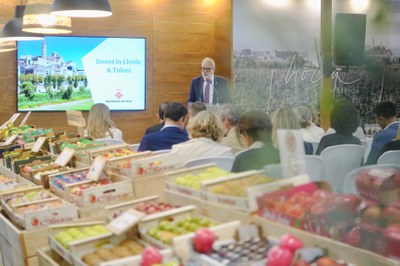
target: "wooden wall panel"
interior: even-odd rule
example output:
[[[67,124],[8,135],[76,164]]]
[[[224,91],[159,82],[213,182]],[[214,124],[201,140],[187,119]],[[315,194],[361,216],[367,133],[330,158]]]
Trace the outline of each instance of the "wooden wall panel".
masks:
[[[110,0],[113,11],[113,16],[106,18],[91,19],[73,18],[73,35],[82,36],[132,36],[145,37],[147,41],[147,72],[146,111],[138,112],[112,112],[112,118],[123,132],[125,140],[130,143],[139,142],[146,128],[158,122],[156,116],[158,105],[164,101],[176,101],[185,103],[188,97],[190,82],[193,77],[200,75],[200,65],[202,58],[208,56],[215,59],[217,66],[217,74],[232,79],[232,1],[222,0]],[[16,110],[16,52],[0,53],[0,122],[9,118]],[[58,130],[67,129],[72,132],[74,127],[68,127],[64,112],[50,112],[48,113],[32,113],[29,123],[39,127],[54,128]],[[0,18],[7,20],[12,18],[15,5],[19,4],[20,0],[0,0]]]

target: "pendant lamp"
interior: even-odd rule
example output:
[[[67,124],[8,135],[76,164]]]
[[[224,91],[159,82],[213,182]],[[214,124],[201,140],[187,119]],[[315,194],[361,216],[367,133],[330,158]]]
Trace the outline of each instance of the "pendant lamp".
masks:
[[[25,6],[21,5],[17,5],[15,9],[15,13],[14,18],[6,23],[3,28],[0,32],[0,42],[9,41],[17,41],[38,40],[43,39],[43,36],[41,36],[37,34],[30,33],[22,31],[22,22]]]
[[[0,53],[3,52],[7,52],[12,51],[17,49],[16,44],[16,42],[14,41],[7,41],[3,42],[0,42]]]
[[[43,34],[67,34],[72,32],[71,18],[64,16],[58,16],[50,14],[52,6],[52,0],[29,0],[26,6],[23,18],[23,25],[22,30],[26,32],[38,33]]]
[[[107,17],[112,15],[111,7],[108,0],[54,0],[53,2],[51,14],[56,15],[72,17],[81,17],[85,18],[96,17]]]

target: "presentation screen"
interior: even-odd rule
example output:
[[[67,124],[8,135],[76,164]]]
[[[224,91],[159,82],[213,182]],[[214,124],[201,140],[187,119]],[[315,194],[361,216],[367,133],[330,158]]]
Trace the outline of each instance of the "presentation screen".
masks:
[[[146,38],[95,37],[49,36],[43,40],[18,42],[17,61],[17,111],[55,111],[76,110],[85,111],[89,110],[94,103],[104,103],[112,110],[130,111],[135,110],[145,110],[146,88]]]

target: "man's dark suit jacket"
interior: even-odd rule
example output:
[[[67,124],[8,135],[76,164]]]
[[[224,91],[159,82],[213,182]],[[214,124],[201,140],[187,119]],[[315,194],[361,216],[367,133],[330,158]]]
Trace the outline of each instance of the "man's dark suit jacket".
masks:
[[[224,78],[219,76],[214,75],[214,81],[213,102],[214,104],[219,103],[229,103],[230,101],[230,93],[227,79]],[[203,86],[204,78],[201,76],[197,76],[199,77],[194,78],[191,83],[189,99],[188,98],[188,103],[193,102],[199,101],[204,102],[204,97]]]
[[[143,137],[139,146],[138,151],[148,151],[146,150],[154,151],[167,149],[171,149],[172,145],[180,143],[189,140],[187,132],[182,130],[177,127],[166,127],[160,131],[148,134]]]
[[[145,134],[145,135],[156,132],[160,131],[164,126],[165,124],[165,122],[162,122],[162,123],[152,126],[146,129]]]

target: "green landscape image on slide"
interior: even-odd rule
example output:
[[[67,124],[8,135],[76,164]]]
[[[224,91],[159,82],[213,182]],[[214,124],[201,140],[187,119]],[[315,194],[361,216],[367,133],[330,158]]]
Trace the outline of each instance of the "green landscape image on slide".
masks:
[[[71,110],[89,110],[93,104],[92,96],[90,90],[87,86],[88,85],[87,78],[81,75],[71,76],[66,77],[61,75],[48,75],[44,77],[40,75],[30,74],[21,74],[19,77],[20,90],[18,96],[18,111],[29,110],[52,110],[56,111]]]

